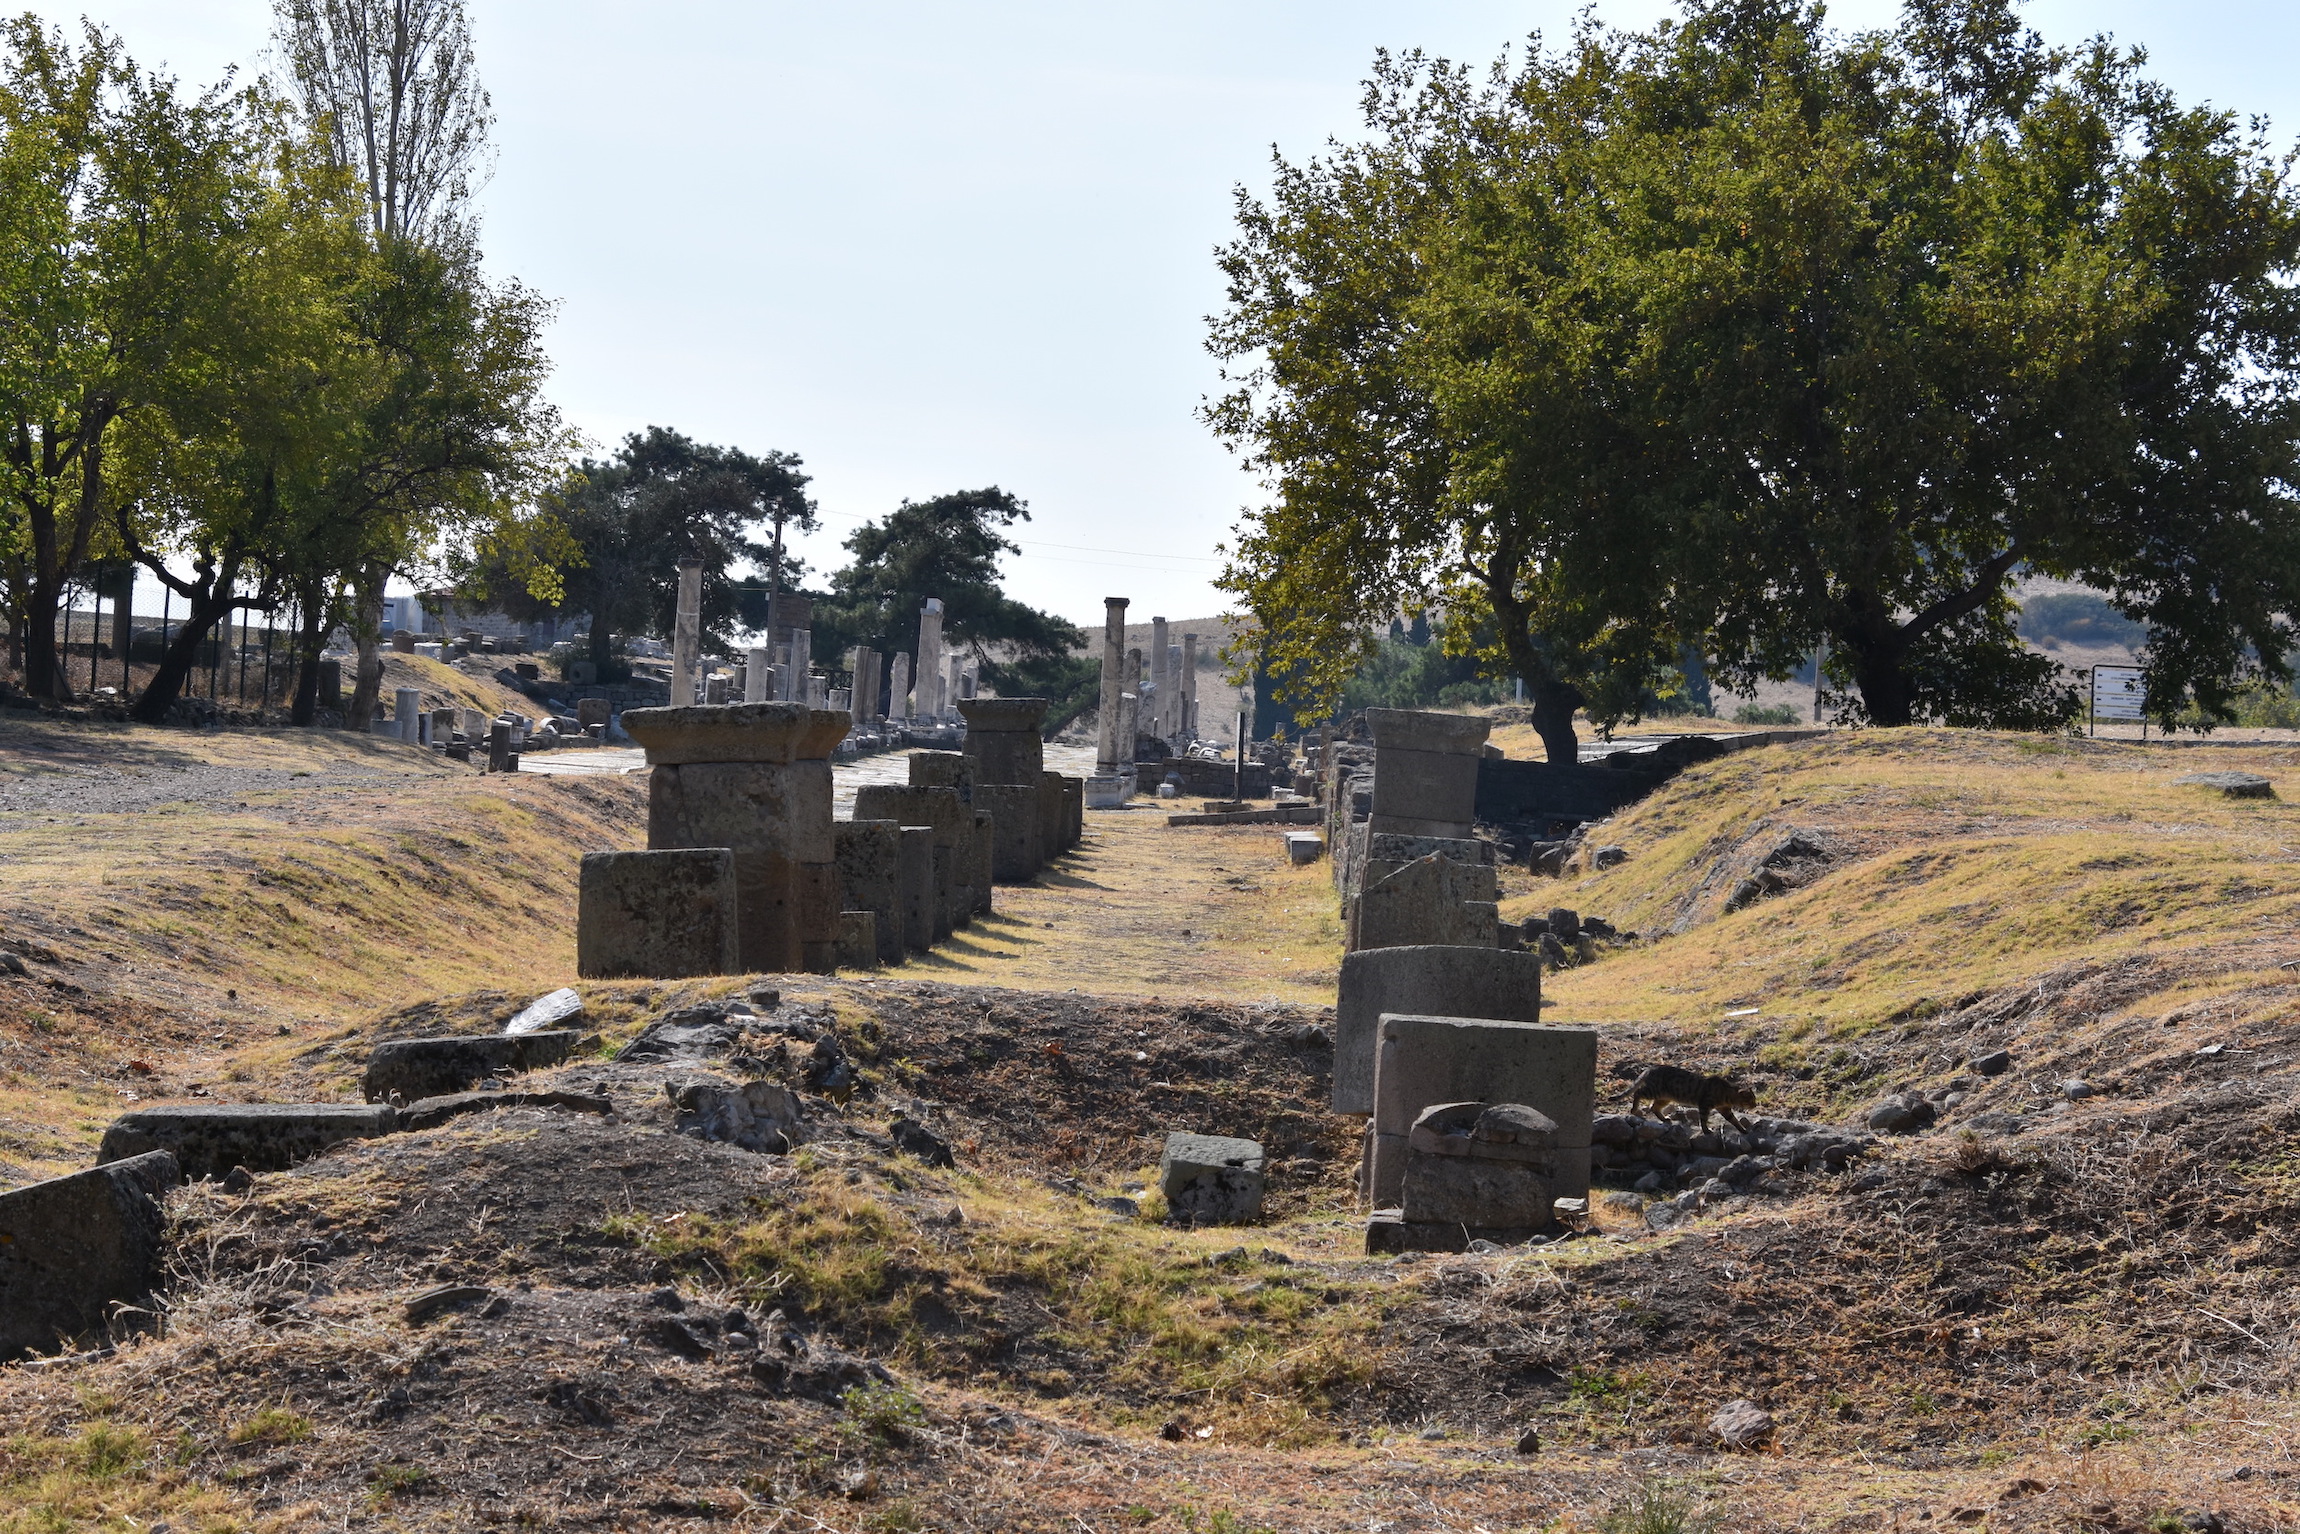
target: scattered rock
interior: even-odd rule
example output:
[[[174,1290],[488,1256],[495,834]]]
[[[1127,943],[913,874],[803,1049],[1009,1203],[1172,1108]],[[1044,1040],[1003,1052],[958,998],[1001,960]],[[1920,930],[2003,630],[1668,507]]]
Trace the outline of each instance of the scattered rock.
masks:
[[[656,1020],[618,1051],[614,1059],[622,1063],[672,1063],[701,1060],[730,1049],[740,1040],[747,1027],[747,1013],[734,1015],[726,1004],[708,1004],[677,1009]]]
[[[1968,1062],[1972,1070],[1985,1077],[1994,1077],[2002,1074],[2008,1070],[2012,1062],[2008,1051],[2001,1049],[1974,1057]]]
[[[890,1125],[889,1133],[898,1149],[935,1167],[954,1168],[955,1161],[949,1145],[939,1136],[907,1117],[898,1117]]]
[[[0,972],[21,976],[27,975],[28,971],[24,960],[13,952],[0,949]]]
[[[102,1330],[113,1320],[113,1306],[142,1298],[158,1278],[162,1262],[165,1223],[159,1200],[181,1177],[175,1157],[160,1151],[112,1161],[87,1171],[31,1184],[0,1195],[0,1360],[57,1347],[60,1340]]]
[[[2080,1079],[2072,1079],[2061,1083],[2062,1094],[2070,1101],[2082,1101],[2095,1095],[2095,1088],[2087,1082]]]
[[[375,1046],[362,1079],[362,1092],[369,1103],[388,1101],[395,1092],[405,1101],[462,1093],[487,1078],[563,1063],[573,1052],[580,1035],[574,1030],[552,1030],[513,1035],[457,1036],[389,1041]]]
[[[1166,1198],[1170,1219],[1188,1225],[1248,1223],[1260,1218],[1266,1184],[1264,1147],[1251,1140],[1176,1132],[1167,1136],[1160,1166],[1160,1187]]]
[[[2266,777],[2239,771],[2212,771],[2182,775],[2173,780],[2176,785],[2205,787],[2216,790],[2228,798],[2275,798],[2272,781]]]
[[[782,1154],[796,1148],[806,1137],[803,1111],[796,1095],[779,1083],[759,1079],[738,1086],[718,1077],[689,1076],[666,1079],[665,1094],[679,1111],[673,1125],[675,1132],[764,1152]]]
[[[113,1162],[161,1150],[169,1152],[185,1178],[222,1177],[238,1166],[257,1172],[284,1171],[344,1140],[388,1135],[398,1128],[397,1111],[391,1105],[318,1104],[219,1104],[138,1109],[122,1115],[107,1129],[99,1147],[99,1161]]]
[[[493,1298],[493,1291],[485,1286],[475,1285],[447,1284],[422,1291],[405,1302],[403,1313],[408,1324],[420,1324],[449,1309],[473,1302],[484,1302]]]
[[[1140,1205],[1135,1199],[1121,1196],[1113,1196],[1096,1199],[1096,1206],[1119,1218],[1128,1219],[1138,1218],[1140,1214]]]
[[[1752,1448],[1762,1443],[1773,1432],[1774,1422],[1771,1416],[1752,1401],[1737,1400],[1728,1403],[1711,1416],[1708,1426],[1726,1448],[1738,1450]]]
[[[826,1033],[815,1041],[806,1070],[806,1082],[809,1090],[838,1099],[850,1092],[857,1078],[855,1070],[835,1036]]]
[[[1518,1439],[1515,1448],[1518,1455],[1532,1455],[1538,1453],[1541,1447],[1541,1439],[1537,1429],[1527,1428]]]
[[[1591,863],[1596,870],[1605,870],[1627,862],[1629,855],[1624,847],[1617,846],[1602,846],[1594,849],[1591,854]]]
[[[547,1107],[605,1115],[613,1112],[613,1103],[606,1096],[570,1091],[540,1091],[499,1090],[466,1092],[422,1099],[399,1110],[399,1128],[404,1131],[428,1129],[467,1113],[514,1107]]]
[[[506,1024],[504,1034],[512,1036],[531,1034],[580,1017],[584,1014],[584,1003],[579,993],[571,988],[560,988],[537,998],[525,1007]]]
[[[1914,1094],[1884,1099],[1865,1114],[1865,1123],[1870,1129],[1885,1133],[1910,1133],[1929,1127],[1937,1121],[1938,1111],[1935,1105]]]

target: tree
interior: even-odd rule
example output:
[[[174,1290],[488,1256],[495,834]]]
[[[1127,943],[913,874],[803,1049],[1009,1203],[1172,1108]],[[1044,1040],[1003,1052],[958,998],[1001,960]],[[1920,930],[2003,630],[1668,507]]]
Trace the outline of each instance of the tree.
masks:
[[[1540,705],[1552,681],[1589,691],[1592,717],[1619,716],[1689,642],[1704,646],[1729,687],[1785,674],[1824,640],[1841,716],[1870,721],[2040,726],[2069,718],[2076,700],[2053,664],[2018,647],[2009,579],[2019,569],[2086,581],[2147,627],[2154,707],[2220,706],[2249,675],[2284,678],[2300,594],[2300,524],[2291,501],[2300,308],[2291,282],[2300,214],[2280,163],[2225,115],[2183,109],[2106,42],[2058,51],[2019,29],[2003,0],[1912,0],[1896,30],[1837,37],[1805,5],[1718,0],[1642,35],[1587,28],[1483,89],[1447,66],[1383,63],[1367,100],[1374,141],[1280,176],[1272,210],[1242,200],[1243,236],[1227,255],[1233,301],[1213,340],[1240,380],[1211,418],[1273,481],[1273,506],[1248,518],[1229,577],[1305,662],[1407,599],[1487,607]]]
[[[555,604],[521,603],[522,587],[506,566],[500,541],[463,572],[458,584],[474,601],[508,603],[515,612],[559,610],[590,615],[590,655],[605,676],[612,665],[611,634],[670,633],[675,622],[679,560],[690,553],[703,561],[703,628],[712,640],[731,647],[744,607],[736,567],[768,563],[774,551],[752,535],[761,522],[810,529],[817,523],[798,456],[773,450],[761,455],[696,442],[667,427],[629,435],[611,460],[582,460],[541,503],[543,516],[566,535],[567,553],[557,568],[564,592]]]
[[[246,129],[250,98],[217,90],[188,101],[167,81],[140,74],[116,40],[90,25],[78,49],[26,16],[0,26],[8,55],[0,84],[0,424],[8,533],[0,537],[13,620],[22,627],[26,684],[34,695],[62,700],[71,695],[56,649],[56,619],[63,595],[116,510],[107,457],[121,424],[161,403],[230,339],[218,301],[234,263],[248,252],[242,236],[252,203],[265,195]]]
[[[1001,648],[1010,679],[1023,674],[1010,668],[1037,666],[1026,673],[1043,682],[1062,683],[1066,674],[1049,671],[1043,663],[1067,658],[1086,641],[1083,632],[1066,621],[1008,598],[998,582],[998,560],[1020,550],[1000,530],[1028,517],[1026,502],[995,486],[940,495],[921,502],[906,500],[881,522],[867,522],[844,542],[854,560],[832,578],[832,594],[814,609],[818,649],[828,655],[858,644],[887,654],[916,652],[923,601],[932,596],[944,602],[943,643],[968,648],[987,662],[994,646]]]

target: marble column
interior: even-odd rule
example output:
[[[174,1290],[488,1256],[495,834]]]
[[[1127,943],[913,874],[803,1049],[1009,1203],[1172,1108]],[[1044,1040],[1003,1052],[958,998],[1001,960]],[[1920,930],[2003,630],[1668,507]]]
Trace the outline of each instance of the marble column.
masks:
[[[1122,728],[1121,697],[1124,692],[1122,667],[1127,598],[1105,598],[1106,611],[1099,706],[1097,776],[1109,777],[1118,771],[1121,758],[1118,746]],[[1125,752],[1126,759],[1132,758],[1130,745]]]
[[[912,674],[916,697],[911,713],[915,716],[936,718],[946,711],[939,695],[943,668],[942,626],[944,609],[940,598],[925,599],[920,618],[916,664]]]
[[[699,558],[688,556],[680,560],[673,651],[670,703],[672,707],[689,706],[695,701],[700,642],[700,610],[702,565]]]

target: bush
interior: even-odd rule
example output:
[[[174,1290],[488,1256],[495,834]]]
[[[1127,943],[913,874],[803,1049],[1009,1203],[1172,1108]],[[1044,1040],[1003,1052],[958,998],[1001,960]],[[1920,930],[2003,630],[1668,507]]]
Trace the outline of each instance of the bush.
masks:
[[[1752,704],[1743,704],[1734,711],[1733,720],[1738,724],[1757,726],[1790,726],[1806,722],[1803,713],[1792,705],[1761,706]]]
[[[2123,647],[2137,649],[2147,641],[2146,627],[2115,610],[2104,597],[2087,591],[2037,594],[2024,601],[2018,624],[2021,637],[2034,643],[2048,642],[2086,648]]]

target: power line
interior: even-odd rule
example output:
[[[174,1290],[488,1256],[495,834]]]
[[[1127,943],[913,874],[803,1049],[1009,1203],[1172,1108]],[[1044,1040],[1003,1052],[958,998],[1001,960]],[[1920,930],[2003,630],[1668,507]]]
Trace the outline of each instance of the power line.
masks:
[[[1031,548],[1063,549],[1079,552],[1114,554],[1138,558],[1180,560],[1198,563],[1222,564],[1221,559],[1211,556],[1194,556],[1177,553],[1112,549],[1095,546],[1077,546],[1023,538],[1011,538],[1012,542]],[[858,522],[866,522],[873,519],[857,514],[821,510],[820,515],[837,517]],[[1086,561],[1069,561],[1076,563],[1091,563]]]

